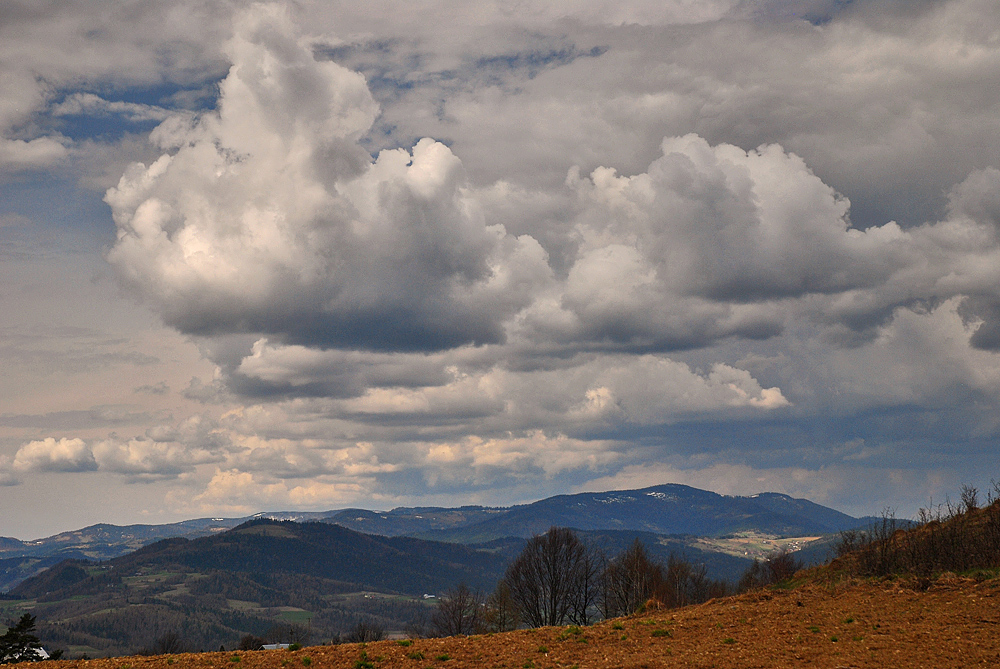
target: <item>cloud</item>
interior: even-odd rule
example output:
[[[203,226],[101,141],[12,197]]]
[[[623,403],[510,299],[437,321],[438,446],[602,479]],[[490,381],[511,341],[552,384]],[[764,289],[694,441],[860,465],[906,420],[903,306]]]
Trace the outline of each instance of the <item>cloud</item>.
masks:
[[[212,456],[180,444],[158,442],[153,440],[140,438],[124,440],[112,438],[98,442],[94,447],[94,457],[102,470],[124,475],[135,481],[147,481],[165,478],[174,478],[184,472],[192,471],[194,464],[202,460],[214,461]]]
[[[385,150],[370,163],[357,142],[371,126],[377,109],[361,77],[332,62],[316,60],[282,10],[262,6],[245,13],[226,49],[235,64],[222,84],[218,113],[170,118],[153,135],[169,152],[148,166],[135,164],[106,195],[119,229],[119,240],[108,256],[123,278],[180,331],[212,338],[224,334],[266,335],[277,343],[300,345],[299,358],[310,348],[361,348],[388,351],[445,350],[464,345],[504,344],[511,337],[534,344],[644,352],[703,348],[732,337],[759,340],[779,335],[790,319],[804,315],[826,323],[842,340],[868,336],[898,308],[986,288],[938,279],[961,270],[972,248],[957,254],[940,238],[945,228],[960,229],[989,258],[998,250],[979,221],[962,219],[906,230],[892,222],[859,230],[850,225],[848,200],[818,178],[801,158],[772,143],[748,152],[730,144],[712,145],[696,134],[663,139],[660,156],[641,173],[622,177],[612,168],[598,167],[585,177],[570,169],[562,199],[572,211],[558,227],[526,226],[514,206],[506,208],[517,235],[483,213],[505,190],[496,186],[478,190],[468,186],[460,159],[441,143],[423,138],[411,150]],[[235,377],[247,394],[356,394],[363,379],[268,379],[255,352]],[[978,193],[971,184],[955,192],[955,212],[964,212]],[[517,195],[520,204],[533,207],[544,195]]]
[[[88,446],[82,439],[50,438],[32,441],[19,448],[12,462],[12,468],[16,471],[81,472],[97,470],[98,466],[93,454]]]
[[[17,171],[48,167],[66,159],[68,155],[63,138],[42,137],[29,140],[16,139],[12,140],[0,138],[0,164],[9,169]]]
[[[138,120],[140,116],[155,117],[154,107],[122,101],[103,101],[91,92],[72,92],[59,107],[50,103],[64,97],[61,92],[89,84],[101,89],[109,81],[127,85],[188,84],[216,76],[222,61],[214,46],[219,43],[219,31],[226,31],[229,7],[184,0],[169,5],[147,2],[136,3],[126,11],[109,11],[104,0],[89,0],[69,6],[13,2],[4,12],[0,59],[5,63],[0,80],[0,171],[6,172],[50,168],[67,164],[75,144],[51,123],[51,112],[111,112]]]
[[[215,472],[204,491],[190,499],[177,499],[171,500],[187,509],[216,513],[245,514],[253,513],[263,508],[329,508],[339,506],[357,496],[362,489],[362,481],[329,482],[319,481],[306,482],[298,485],[289,485],[284,482],[262,481],[252,473],[235,470],[220,470]]]
[[[449,377],[444,368],[448,363],[447,358],[439,355],[413,353],[393,354],[335,350],[319,350],[299,345],[283,346],[271,344],[264,338],[254,343],[251,354],[243,358],[236,370],[237,377],[234,381],[244,394],[258,393],[263,396],[281,394],[347,397],[360,395],[370,387],[415,387],[444,384]]]
[[[19,485],[21,481],[12,467],[12,458],[8,456],[0,456],[0,486],[4,486],[7,487]]]
[[[997,431],[1000,330],[1000,172],[996,170],[997,4],[983,1],[557,2],[529,8],[507,2],[295,3],[242,6],[143,2],[110,17],[93,1],[42,12],[18,5],[1,40],[0,169],[47,166],[106,193],[118,235],[107,257],[124,283],[170,327],[197,343],[208,362],[170,374],[147,367],[119,385],[134,392],[90,413],[73,393],[84,375],[174,363],[168,351],[78,332],[6,336],[0,355],[25,367],[81,375],[58,385],[66,406],[34,410],[27,400],[0,419],[10,451],[0,481],[9,483],[56,464],[13,465],[17,448],[42,433],[82,438],[100,472],[176,490],[175,508],[260,510],[261,505],[332,505],[376,499],[521,500],[584,485],[671,478],[726,491],[770,487],[842,501],[860,462],[915,488],[928,483],[906,469],[935,451],[942,470],[975,472]],[[88,131],[109,123],[132,130],[120,139]]]
[[[779,388],[763,388],[747,371],[716,363],[708,373],[699,373],[665,356],[587,356],[533,369],[512,369],[509,362],[488,363],[473,349],[463,349],[450,356],[439,356],[436,367],[430,359],[412,360],[412,356],[392,356],[391,372],[400,375],[377,382],[346,386],[356,391],[321,394],[323,415],[368,425],[441,423],[442,427],[458,420],[480,434],[525,430],[557,429],[574,431],[606,429],[613,425],[661,425],[712,413],[717,416],[728,413],[734,417],[741,412],[765,412],[790,405]],[[273,378],[288,374],[277,365],[289,359],[280,348],[256,347],[251,360]],[[380,372],[378,363],[386,364],[385,354],[350,354],[356,366]],[[325,375],[332,383],[342,378],[340,370],[329,372],[327,367],[318,365],[309,369],[310,374]],[[330,361],[342,356],[324,355]]]
[[[198,382],[188,395],[248,402],[221,421],[237,446],[220,471],[266,471],[288,479],[343,474],[351,461],[375,477],[455,462],[443,480],[476,462],[476,443],[518,444],[487,449],[517,472],[564,473],[527,444],[553,440],[613,468],[620,435],[687,423],[739,421],[771,415],[812,415],[830,393],[816,389],[810,360],[828,364],[830,383],[846,396],[845,405],[891,406],[942,392],[940,383],[918,388],[922,374],[895,352],[921,348],[919,332],[951,330],[960,350],[975,335],[988,345],[1000,252],[991,202],[993,171],[976,171],[952,191],[946,218],[908,228],[891,221],[862,228],[853,225],[849,200],[817,175],[802,157],[773,142],[749,150],[692,133],[661,139],[657,156],[631,174],[602,164],[587,172],[567,165],[563,184],[472,183],[460,157],[443,143],[424,137],[408,149],[383,149],[373,161],[361,147],[380,111],[362,76],[319,56],[281,8],[258,5],[242,14],[224,51],[232,62],[215,111],[171,116],[151,136],[166,153],[149,164],[134,164],[106,195],[120,234],[108,257],[125,281],[178,330],[198,337],[219,371],[211,386]],[[739,362],[751,346],[772,347],[788,356],[763,379]],[[865,379],[881,360],[894,360],[892,372]],[[411,454],[430,450],[442,456],[420,464]]]
[[[7,485],[17,484],[20,474],[35,472],[75,473],[100,471],[123,475],[128,482],[145,482],[176,478],[184,473],[192,472],[197,466],[222,462],[231,445],[230,435],[219,428],[215,422],[200,415],[195,415],[175,424],[160,424],[149,429],[145,435],[124,439],[115,435],[91,444],[80,438],[51,437],[26,443],[19,448],[13,458],[0,460],[0,471]]]
[[[160,107],[145,104],[106,100],[92,93],[76,93],[69,96],[60,103],[50,107],[50,113],[55,116],[83,115],[96,116],[116,115],[129,122],[162,121],[171,116],[172,112]]]
[[[133,392],[152,395],[166,395],[170,390],[169,386],[163,380],[155,384],[144,384],[133,389]]]
[[[227,49],[235,64],[222,85],[218,113],[205,114],[195,126],[167,122],[153,136],[174,150],[149,166],[135,165],[107,195],[119,229],[119,240],[108,256],[121,275],[159,309],[168,323],[187,333],[209,335],[230,332],[258,332],[305,344],[392,349],[432,349],[472,342],[501,341],[501,321],[528,300],[527,287],[547,271],[542,251],[532,239],[507,238],[502,229],[486,228],[475,203],[464,195],[461,163],[444,144],[422,139],[411,151],[384,151],[373,164],[357,143],[378,112],[361,76],[330,62],[318,62],[307,48],[295,40],[289,19],[275,7],[258,7],[245,15]]]

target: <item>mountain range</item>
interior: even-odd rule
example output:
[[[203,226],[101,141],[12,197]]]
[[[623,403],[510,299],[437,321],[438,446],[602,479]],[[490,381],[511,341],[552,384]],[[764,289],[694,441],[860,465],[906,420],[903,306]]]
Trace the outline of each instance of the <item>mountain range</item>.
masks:
[[[356,531],[385,536],[411,536],[464,543],[476,543],[504,537],[530,537],[554,525],[586,530],[623,530],[716,537],[747,530],[780,536],[799,536],[832,533],[857,526],[865,521],[812,502],[776,493],[762,493],[750,496],[729,496],[678,484],[667,484],[636,490],[561,495],[526,504],[507,507],[466,506],[455,508],[433,507],[401,507],[386,511],[349,509],[320,512],[266,512],[239,518],[203,518],[168,524],[123,526],[100,524],[31,541],[0,536],[0,558],[43,557],[74,552],[93,559],[115,557],[161,539],[177,537],[194,538],[219,533],[255,518],[333,523]]]
[[[401,507],[386,511],[347,509],[322,512],[266,512],[239,518],[204,518],[159,525],[126,525],[99,524],[31,541],[0,537],[0,592],[65,559],[108,560],[163,539],[176,538],[194,539],[221,533],[254,519],[310,521],[337,525],[366,534],[390,537],[403,536],[454,543],[477,544],[508,538],[527,538],[556,525],[584,531],[609,531],[658,535],[683,535],[695,537],[719,537],[747,531],[776,536],[817,536],[863,525],[865,521],[812,502],[776,493],[762,493],[750,496],[727,496],[679,484],[668,484],[633,490],[561,495],[510,507],[465,506],[456,508],[434,507]]]

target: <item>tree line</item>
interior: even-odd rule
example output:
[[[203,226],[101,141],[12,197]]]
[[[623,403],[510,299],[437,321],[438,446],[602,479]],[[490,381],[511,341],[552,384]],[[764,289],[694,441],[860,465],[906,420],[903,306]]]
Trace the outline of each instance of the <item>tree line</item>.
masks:
[[[586,545],[570,528],[551,527],[546,533],[533,537],[509,566],[493,592],[487,595],[472,590],[463,583],[442,596],[431,622],[430,633],[441,636],[507,631],[523,626],[587,625],[598,620],[632,614],[646,607],[673,608],[697,603],[777,582],[793,574],[801,565],[789,553],[781,552],[765,562],[754,561],[735,589],[725,581],[709,579],[705,565],[696,565],[672,554],[665,564],[651,558],[638,539],[627,549],[612,558]]]

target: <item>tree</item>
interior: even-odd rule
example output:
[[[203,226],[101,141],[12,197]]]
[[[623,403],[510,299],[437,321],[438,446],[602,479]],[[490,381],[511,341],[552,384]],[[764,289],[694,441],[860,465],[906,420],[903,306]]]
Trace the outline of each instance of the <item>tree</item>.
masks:
[[[740,592],[763,588],[791,577],[803,566],[791,553],[784,548],[775,553],[763,562],[755,559],[742,576],[737,587]]]
[[[520,618],[516,603],[513,599],[508,584],[501,580],[494,591],[487,598],[485,606],[485,629],[490,632],[503,632],[516,630],[520,623]]]
[[[264,643],[264,639],[258,636],[251,634],[246,634],[241,638],[238,646],[238,650],[245,651],[251,651],[262,650]]]
[[[570,622],[577,625],[589,625],[595,616],[600,615],[595,609],[600,593],[601,578],[606,558],[600,553],[589,549],[584,551],[575,575],[576,581],[576,587],[571,590],[571,603],[568,615]]]
[[[650,559],[643,545],[637,538],[632,545],[608,564],[603,573],[601,593],[601,607],[604,617],[608,618],[632,614],[639,610],[649,599],[653,597],[664,578],[662,565]]]
[[[482,632],[485,626],[483,597],[479,593],[471,591],[465,583],[461,583],[455,588],[447,592],[438,602],[437,609],[432,619],[432,625],[436,633],[440,636],[468,635]]]
[[[285,643],[292,644],[298,644],[302,646],[308,645],[310,634],[309,629],[303,626],[292,623],[273,624],[265,633],[264,638],[268,644],[281,644]]]
[[[41,653],[41,645],[39,639],[33,633],[35,626],[35,617],[25,612],[18,622],[11,624],[4,635],[0,637],[0,663],[13,663],[33,661],[38,661],[45,659]]]
[[[641,542],[636,540],[632,546],[612,560],[603,573],[601,590],[602,594],[601,608],[606,618],[634,613],[652,599],[659,607],[672,608],[703,602],[711,598],[727,595],[728,587],[725,582],[709,579],[705,564],[695,565],[684,559],[671,554],[666,565],[650,558]]]
[[[359,620],[349,632],[341,636],[340,641],[344,643],[359,643],[380,641],[385,638],[385,628],[376,622],[367,620]]]
[[[142,655],[164,655],[184,653],[186,649],[181,635],[177,632],[172,630],[166,632],[154,640],[150,646],[139,653]]]
[[[594,575],[594,560],[584,544],[570,529],[552,527],[545,534],[533,537],[507,570],[503,579],[523,621],[533,627],[562,625],[568,621],[587,621],[587,612],[596,599],[597,591]]]

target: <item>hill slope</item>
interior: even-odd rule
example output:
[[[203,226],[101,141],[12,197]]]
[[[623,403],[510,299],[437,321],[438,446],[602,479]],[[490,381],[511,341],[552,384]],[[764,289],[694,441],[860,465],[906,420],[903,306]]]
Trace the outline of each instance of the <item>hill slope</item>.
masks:
[[[296,623],[309,628],[316,639],[328,639],[348,630],[362,617],[390,629],[401,629],[410,622],[428,616],[430,603],[424,602],[423,593],[439,593],[462,581],[474,588],[492,588],[508,561],[500,552],[410,538],[369,536],[333,524],[280,522],[260,518],[218,535],[191,540],[170,538],[102,563],[79,560],[65,561],[21,583],[10,594],[23,599],[0,601],[0,619],[7,619],[26,609],[39,617],[40,636],[53,646],[68,649],[74,654],[123,654],[145,648],[166,631],[177,631],[193,648],[206,649],[234,646],[246,633],[262,635],[276,626]]]
[[[834,589],[821,585],[808,585],[792,590],[752,593],[676,610],[655,612],[609,621],[585,628],[562,627],[443,639],[416,639],[406,646],[394,641],[305,648],[297,651],[269,651],[217,653],[62,662],[59,669],[117,669],[127,664],[136,669],[199,669],[208,666],[238,666],[247,669],[276,669],[314,665],[330,669],[353,669],[370,666],[382,669],[411,669],[428,666],[467,669],[486,667],[586,667],[595,669],[686,666],[732,668],[841,667],[972,667],[997,666],[1000,655],[1000,635],[996,634],[1000,604],[1000,579],[979,582],[944,578],[924,593],[892,583],[855,585]]]

